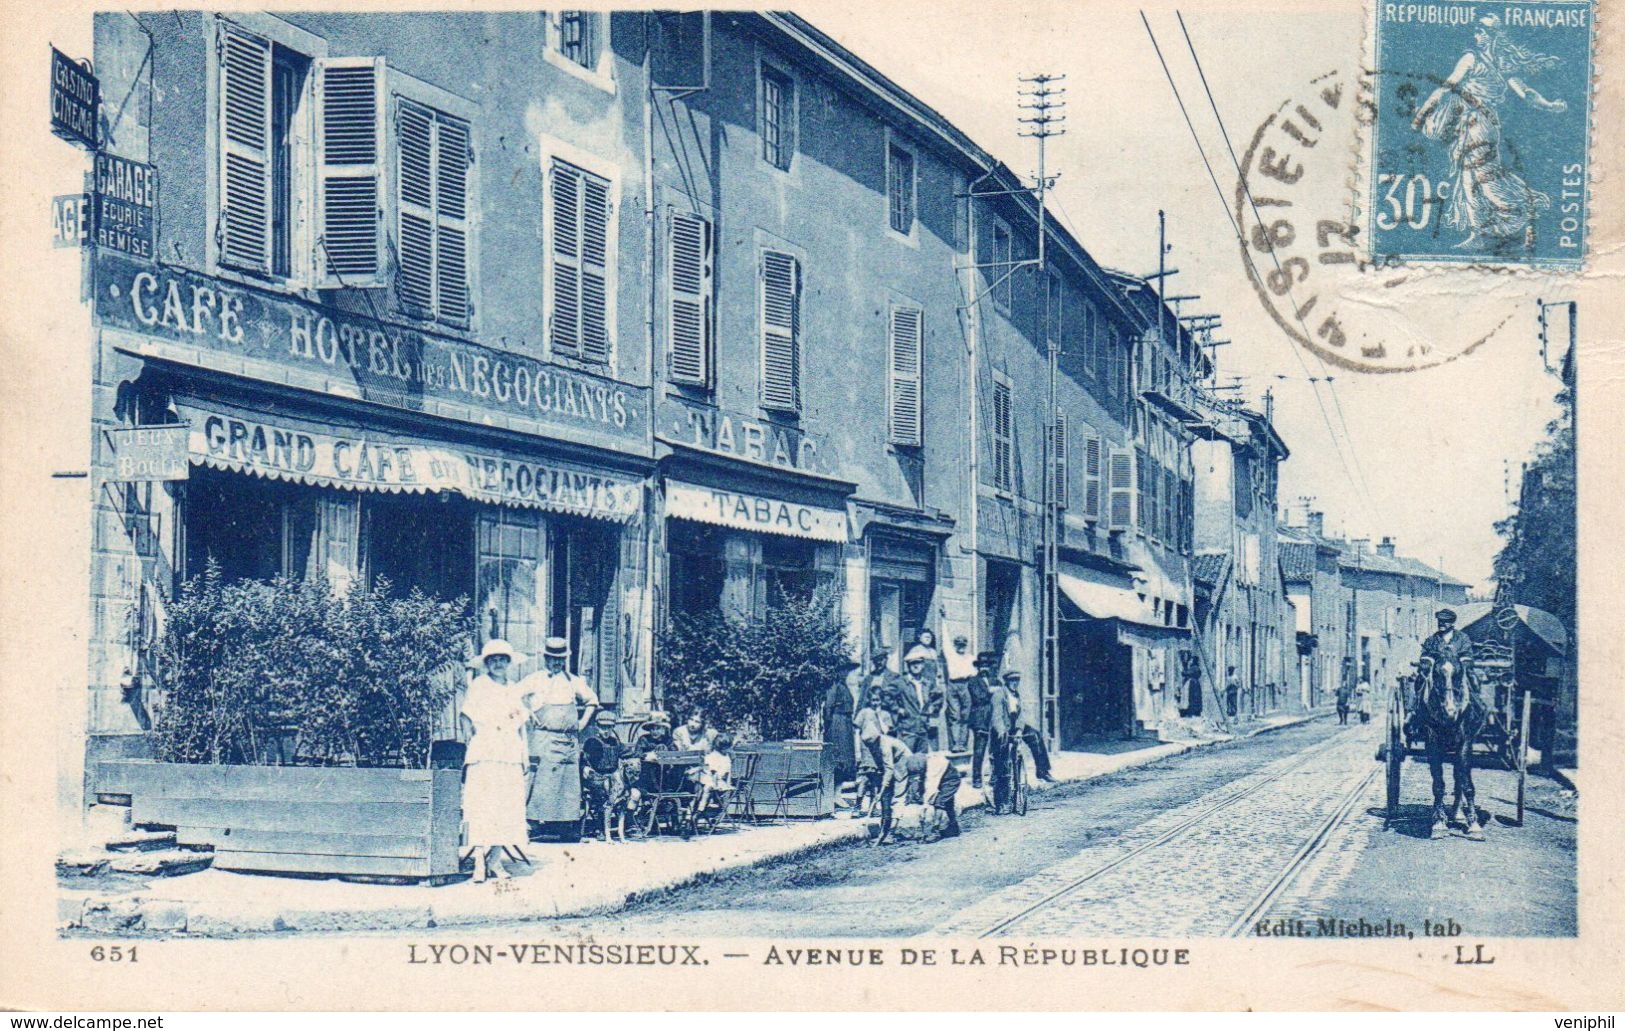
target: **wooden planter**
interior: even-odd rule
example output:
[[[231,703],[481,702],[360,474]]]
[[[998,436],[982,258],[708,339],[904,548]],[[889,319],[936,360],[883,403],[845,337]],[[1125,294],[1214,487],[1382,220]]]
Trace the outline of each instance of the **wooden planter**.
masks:
[[[178,844],[212,846],[215,868],[241,871],[432,878],[452,876],[458,872],[461,817],[461,770],[451,769],[420,770],[185,764],[126,760],[101,762],[98,767],[96,791],[130,796],[132,824],[174,826]]]

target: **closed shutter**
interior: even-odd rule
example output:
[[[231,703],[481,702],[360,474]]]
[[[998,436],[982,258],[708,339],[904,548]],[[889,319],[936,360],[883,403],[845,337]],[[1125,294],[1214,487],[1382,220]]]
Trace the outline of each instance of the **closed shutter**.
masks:
[[[316,61],[316,219],[318,235],[315,260],[319,288],[383,287],[383,264],[380,258],[380,234],[384,64],[380,58],[335,58]]]
[[[595,363],[609,362],[608,301],[609,183],[604,179],[561,161],[554,162],[551,172],[553,290],[550,339],[553,354]]]
[[[921,446],[923,438],[922,415],[923,314],[919,309],[908,307],[893,307],[890,313],[889,338],[889,408],[890,440],[894,445],[916,447]]]
[[[1010,384],[995,382],[993,393],[993,408],[994,478],[996,490],[1010,491],[1014,489],[1013,474],[1012,392]]]
[[[434,257],[433,118],[428,109],[403,100],[398,104],[396,124],[398,166],[397,183],[397,291],[402,307],[412,314],[427,318],[433,315],[434,287]]]
[[[1113,449],[1109,456],[1108,482],[1109,490],[1109,529],[1116,531],[1127,531],[1134,527],[1136,494],[1134,476],[1134,452],[1128,449]]]
[[[794,256],[774,251],[767,251],[762,254],[760,301],[760,321],[762,336],[762,403],[765,408],[798,413],[801,406],[800,381],[800,316],[801,272],[799,262]]]
[[[473,162],[473,151],[469,128],[466,123],[440,115],[436,120],[436,213],[437,217],[436,260],[436,304],[438,321],[465,327],[471,322],[472,310],[469,264],[469,171]]]
[[[272,46],[268,41],[222,21],[218,38],[221,80],[219,92],[219,179],[220,209],[216,237],[221,265],[263,274],[270,272],[272,231],[271,155],[272,141]]]
[[[1180,524],[1181,502],[1179,491],[1179,486],[1171,469],[1165,467],[1162,471],[1163,483],[1162,495],[1163,505],[1164,541],[1172,546],[1177,546],[1180,536],[1179,528]]]
[[[398,255],[397,288],[403,308],[416,316],[460,327],[469,326],[473,312],[470,267],[470,169],[473,162],[472,138],[467,123],[403,98],[397,109],[398,201]]]
[[[1085,474],[1084,513],[1087,519],[1098,520],[1102,514],[1102,479],[1104,460],[1102,439],[1098,436],[1090,434],[1085,439],[1084,470]]]
[[[669,377],[674,382],[705,386],[711,384],[713,269],[714,256],[712,226],[709,220],[693,212],[675,211],[668,226],[669,340]]]
[[[1056,505],[1064,508],[1068,505],[1070,487],[1069,472],[1069,427],[1066,413],[1060,412],[1056,414],[1057,421],[1051,428],[1050,451],[1051,470],[1050,485],[1050,499]]]

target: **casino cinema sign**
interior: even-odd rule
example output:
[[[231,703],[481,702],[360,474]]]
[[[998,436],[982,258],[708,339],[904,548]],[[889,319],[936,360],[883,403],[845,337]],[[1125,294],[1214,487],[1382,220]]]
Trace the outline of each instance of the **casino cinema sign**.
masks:
[[[52,132],[61,138],[94,151],[98,144],[99,81],[88,69],[51,47],[51,82],[50,99]]]

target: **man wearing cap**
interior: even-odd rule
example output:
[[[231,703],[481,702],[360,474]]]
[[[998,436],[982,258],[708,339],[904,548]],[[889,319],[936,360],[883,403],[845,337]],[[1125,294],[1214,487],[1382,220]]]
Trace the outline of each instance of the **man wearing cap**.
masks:
[[[1049,756],[1042,735],[1032,722],[1026,718],[1019,684],[1020,676],[1019,672],[1012,670],[1005,674],[1010,709],[1011,733],[1015,738],[1026,744],[1033,759],[1033,768],[1036,776],[1043,782],[1054,783],[1056,779],[1052,776]]]
[[[1009,747],[1015,727],[1016,716],[1019,712],[1019,701],[1015,698],[1019,691],[1020,671],[1008,668],[999,680],[990,683],[989,744],[992,759],[993,807],[994,815],[1003,811],[1010,805],[1009,764]]]
[[[1456,613],[1448,608],[1440,608],[1435,615],[1439,630],[1424,640],[1421,650],[1421,659],[1424,666],[1430,659],[1434,665],[1449,663],[1465,670],[1472,695],[1476,699],[1478,695],[1478,681],[1474,667],[1473,642],[1468,636],[1455,628]]]
[[[949,749],[956,752],[964,751],[969,743],[968,721],[971,704],[970,682],[977,674],[974,655],[970,652],[967,635],[959,634],[953,638],[952,646],[943,656],[947,686],[945,698],[945,720]]]
[[[890,677],[884,704],[892,716],[895,735],[914,752],[923,752],[931,749],[931,722],[942,711],[943,692],[926,670],[926,664],[933,657],[931,649],[916,645],[905,655],[905,674]]]
[[[991,651],[978,652],[975,661],[976,674],[968,681],[969,706],[967,717],[967,726],[972,738],[972,788],[981,788],[983,783],[983,771],[988,754],[991,726],[992,701],[990,692],[995,682],[994,671],[997,664],[997,654]]]
[[[593,718],[599,701],[585,679],[568,671],[569,643],[562,637],[548,637],[543,645],[544,669],[528,676],[519,686],[532,713],[531,755],[535,768],[526,808],[527,819],[539,823],[567,824],[565,837],[579,834],[581,809],[580,734]]]

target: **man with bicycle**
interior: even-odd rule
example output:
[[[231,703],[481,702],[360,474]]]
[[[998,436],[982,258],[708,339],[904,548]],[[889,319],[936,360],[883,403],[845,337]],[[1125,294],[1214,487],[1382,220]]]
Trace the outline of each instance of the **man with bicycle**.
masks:
[[[992,690],[992,739],[994,792],[993,809],[995,814],[1006,811],[1014,802],[1013,766],[1011,758],[1020,743],[1025,743],[1033,757],[1034,769],[1039,779],[1047,783],[1054,783],[1048,753],[1041,734],[1024,719],[1020,688],[1021,672],[1008,668],[1003,674],[1001,683]]]

